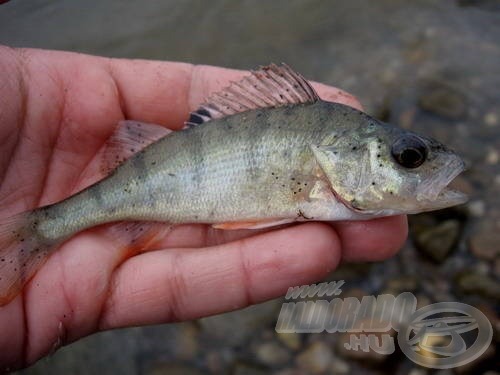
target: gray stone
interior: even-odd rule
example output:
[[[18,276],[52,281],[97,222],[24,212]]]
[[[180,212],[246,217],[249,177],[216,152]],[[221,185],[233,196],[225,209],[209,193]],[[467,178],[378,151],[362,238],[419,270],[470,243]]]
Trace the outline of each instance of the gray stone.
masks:
[[[290,333],[276,333],[277,336],[280,341],[291,350],[297,350],[301,348],[302,342],[300,334],[292,332]]]
[[[237,363],[234,368],[234,369],[232,373],[234,375],[265,375],[269,373],[265,370],[261,368],[248,363]]]
[[[396,295],[402,292],[409,291],[407,292],[415,291],[418,286],[418,280],[416,276],[410,275],[401,275],[401,276],[393,278],[388,281],[386,286],[387,292]]]
[[[499,117],[496,113],[492,112],[489,112],[485,114],[483,118],[484,123],[488,126],[491,127],[497,126],[499,123]]]
[[[296,361],[297,365],[303,370],[313,374],[320,374],[324,372],[329,369],[332,364],[334,358],[332,348],[327,344],[319,341],[312,344],[308,347],[301,353],[297,356]]]
[[[468,212],[469,212],[471,216],[478,217],[478,218],[484,216],[486,211],[486,208],[484,200],[476,200],[468,203],[467,206]]]
[[[494,274],[496,278],[500,279],[500,257],[494,260],[493,269],[493,274]]]
[[[350,374],[351,372],[351,367],[349,363],[338,357],[335,357],[332,364],[330,368],[331,373],[335,375],[339,375]]]
[[[150,370],[145,373],[148,375],[202,375],[206,374],[206,373],[192,366],[186,364],[180,363],[158,363],[153,366]]]
[[[269,366],[273,367],[283,365],[290,361],[291,356],[289,351],[277,342],[265,342],[258,346],[255,352],[257,359],[262,363]]]
[[[494,179],[494,184],[498,186],[500,186],[500,174],[497,174]]]
[[[490,221],[484,221],[475,231],[472,235],[469,240],[469,245],[472,252],[476,257],[487,260],[494,260],[500,256],[500,230]]]
[[[485,160],[487,164],[491,164],[492,165],[497,164],[500,159],[500,155],[497,149],[488,149],[486,155]]]
[[[257,305],[251,306],[242,310],[218,315],[211,317],[200,319],[200,323],[203,335],[230,345],[240,345],[244,343],[255,334],[255,330],[276,322],[282,303],[282,299],[276,299]]]
[[[187,360],[192,359],[196,357],[199,350],[199,328],[192,322],[188,322],[180,324],[180,332],[178,332],[176,342],[177,343],[176,350],[176,354],[179,359]]]
[[[427,375],[428,373],[428,371],[422,368],[412,368],[408,373],[408,375]]]
[[[414,234],[414,240],[416,245],[419,250],[437,262],[443,262],[453,249],[459,238],[461,226],[459,220],[449,219],[451,220],[446,220],[433,227],[428,227]]]
[[[451,85],[443,84],[435,84],[423,92],[419,100],[419,104],[422,109],[440,116],[455,120],[462,118],[467,114],[467,105],[466,100],[463,94],[456,90]]]
[[[281,370],[274,373],[274,375],[304,375],[304,373],[302,370],[294,368],[288,368]]]
[[[475,273],[464,272],[458,276],[457,281],[459,290],[464,293],[469,294],[477,294],[486,298],[496,299],[494,300],[500,301],[500,283],[496,280],[487,275]]]
[[[218,347],[208,351],[205,356],[204,362],[207,368],[211,374],[223,374],[228,372],[230,368],[233,368],[235,360],[235,354],[232,348],[225,346],[216,346]]]

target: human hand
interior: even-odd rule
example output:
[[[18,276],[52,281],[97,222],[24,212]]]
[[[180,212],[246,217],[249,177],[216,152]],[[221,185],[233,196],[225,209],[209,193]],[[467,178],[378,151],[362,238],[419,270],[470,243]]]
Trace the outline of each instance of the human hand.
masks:
[[[407,236],[406,217],[400,216],[362,222],[340,223],[309,223],[283,228],[254,231],[219,231],[203,225],[182,225],[173,229],[153,251],[127,258],[121,246],[106,236],[106,227],[89,230],[74,236],[52,255],[18,297],[0,309],[0,365],[13,368],[26,366],[63,345],[100,330],[136,325],[152,324],[191,319],[237,309],[282,295],[288,287],[317,281],[336,268],[340,261],[373,261],[385,259],[395,253]],[[0,129],[0,217],[6,216],[61,200],[101,178],[96,157],[98,151],[115,128],[119,120],[128,119],[160,124],[172,129],[180,129],[190,112],[211,93],[240,78],[245,72],[212,67],[167,62],[111,59],[71,53],[37,50],[18,50],[0,47],[1,84]],[[314,84],[321,97],[359,108],[360,104],[351,96],[335,88]]]

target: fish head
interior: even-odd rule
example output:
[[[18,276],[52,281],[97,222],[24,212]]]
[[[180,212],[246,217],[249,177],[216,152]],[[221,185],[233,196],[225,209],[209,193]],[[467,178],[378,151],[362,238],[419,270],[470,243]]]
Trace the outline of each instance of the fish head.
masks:
[[[349,208],[359,212],[380,216],[436,210],[467,202],[467,195],[448,188],[448,184],[466,168],[463,160],[454,152],[435,140],[384,123],[371,121],[369,126],[354,128],[341,136],[329,137],[319,146],[312,146],[312,150],[321,169],[328,180],[335,196]]]

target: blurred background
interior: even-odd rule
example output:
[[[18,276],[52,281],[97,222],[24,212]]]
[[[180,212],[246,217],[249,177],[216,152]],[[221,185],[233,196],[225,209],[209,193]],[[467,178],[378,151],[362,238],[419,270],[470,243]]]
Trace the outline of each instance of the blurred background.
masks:
[[[434,137],[458,151],[467,161],[469,168],[454,185],[471,195],[470,203],[460,207],[411,217],[411,236],[398,256],[382,263],[343,265],[328,280],[346,280],[341,297],[410,291],[416,295],[420,307],[435,302],[458,301],[474,305],[484,312],[494,326],[493,344],[479,359],[461,368],[430,372],[412,363],[400,352],[384,357],[370,353],[346,351],[339,344],[342,334],[277,334],[274,329],[283,299],[278,299],[240,311],[186,323],[118,330],[97,334],[66,347],[19,374],[53,373],[58,374],[116,373],[127,374],[324,374],[366,374],[389,373],[420,375],[429,373],[450,374],[498,374],[499,369],[500,223],[500,0],[377,0],[322,1],[316,0],[259,1],[179,1],[109,1],[14,0],[0,6],[0,44],[77,51],[105,56],[173,60],[248,69],[274,62],[285,62],[308,78],[343,88],[359,98],[369,113],[379,118]]]

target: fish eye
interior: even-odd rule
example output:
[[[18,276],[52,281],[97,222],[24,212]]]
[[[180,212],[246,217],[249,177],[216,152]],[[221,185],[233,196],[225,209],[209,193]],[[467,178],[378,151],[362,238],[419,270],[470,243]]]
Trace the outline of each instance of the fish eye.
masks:
[[[411,135],[402,137],[398,139],[393,143],[391,151],[392,155],[399,165],[409,169],[416,168],[423,164],[426,160],[428,151],[426,146],[422,139]]]

